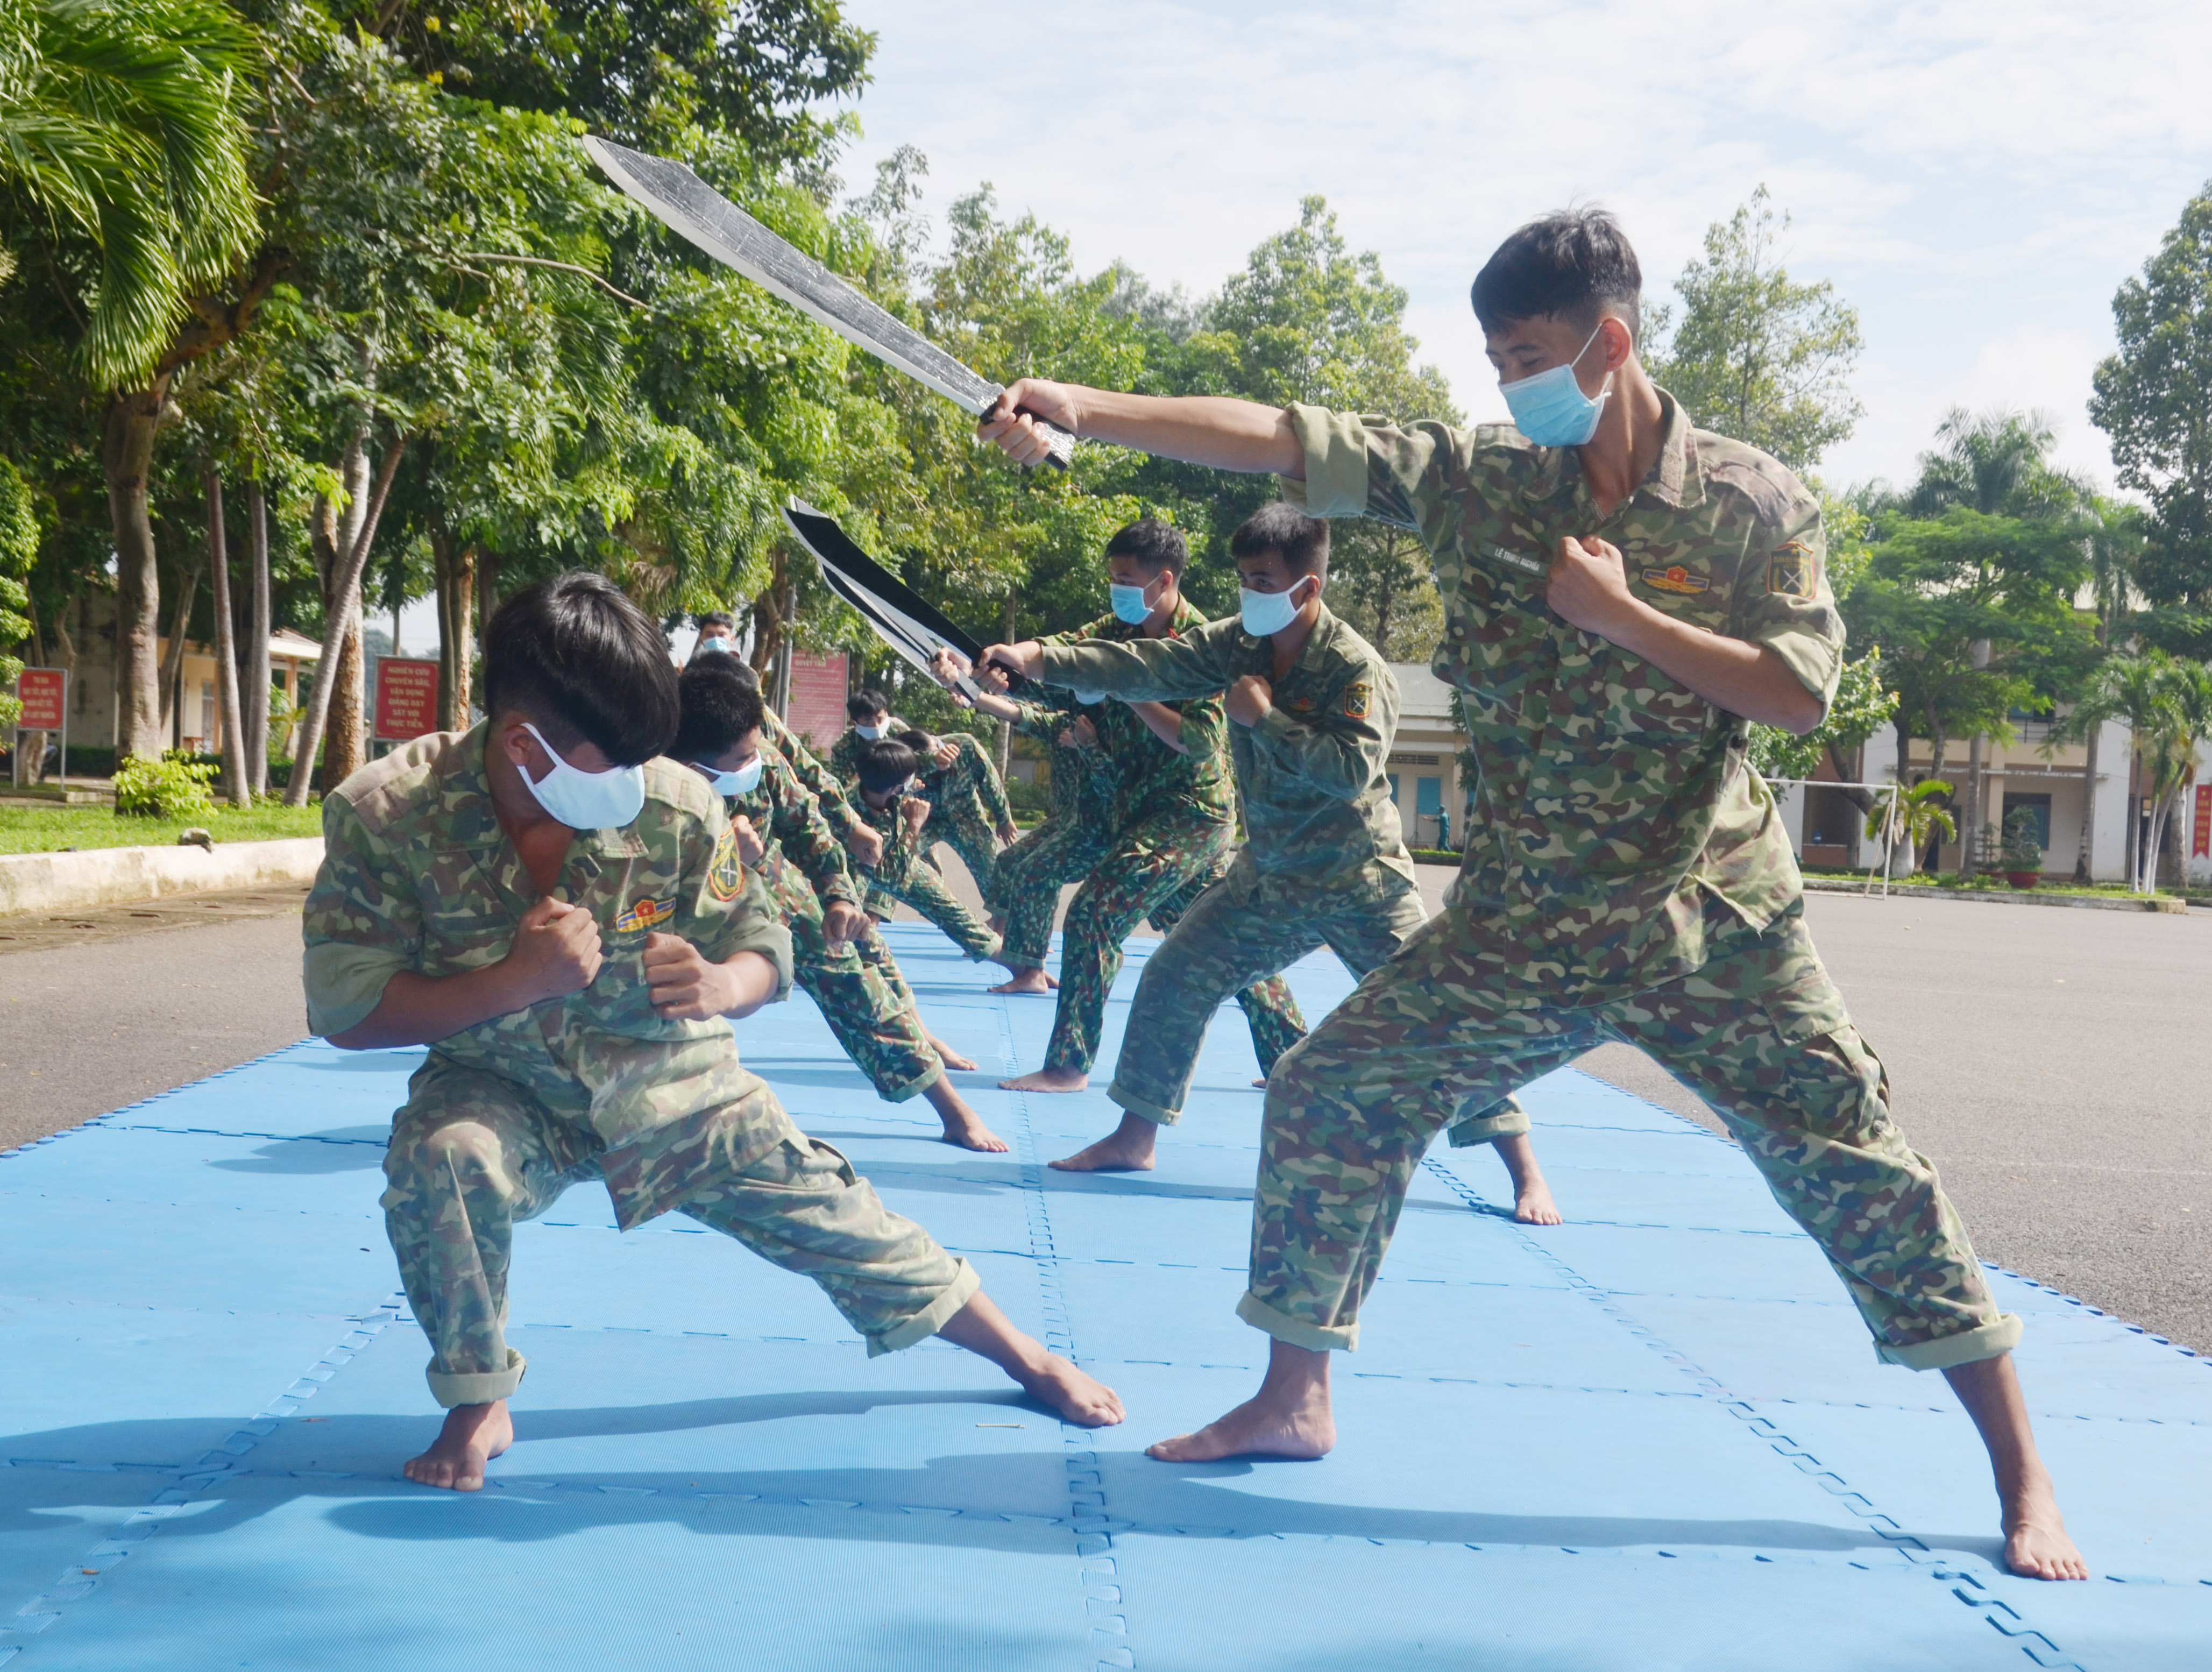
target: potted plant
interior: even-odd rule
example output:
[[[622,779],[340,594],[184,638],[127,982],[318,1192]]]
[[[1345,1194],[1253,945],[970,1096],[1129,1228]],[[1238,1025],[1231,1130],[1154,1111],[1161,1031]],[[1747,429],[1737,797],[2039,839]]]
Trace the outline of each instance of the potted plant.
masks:
[[[2043,853],[2037,816],[2033,810],[2021,806],[2005,816],[2002,840],[2002,864],[2008,882],[2016,889],[2033,889],[2039,880]]]

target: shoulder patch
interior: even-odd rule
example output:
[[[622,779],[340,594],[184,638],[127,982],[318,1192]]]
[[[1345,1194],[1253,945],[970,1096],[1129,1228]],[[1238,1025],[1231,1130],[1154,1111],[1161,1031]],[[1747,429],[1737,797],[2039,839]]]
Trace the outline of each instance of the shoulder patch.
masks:
[[[1817,555],[1804,543],[1790,540],[1769,556],[1766,587],[1770,594],[1811,599],[1817,596],[1820,581],[1820,562]]]
[[[1366,720],[1369,716],[1371,706],[1371,686],[1364,682],[1356,682],[1346,687],[1343,695],[1341,710],[1345,717],[1355,720]]]
[[[708,891],[713,899],[724,903],[733,903],[743,894],[746,885],[746,872],[738,855],[732,833],[725,829],[714,850],[707,880]]]

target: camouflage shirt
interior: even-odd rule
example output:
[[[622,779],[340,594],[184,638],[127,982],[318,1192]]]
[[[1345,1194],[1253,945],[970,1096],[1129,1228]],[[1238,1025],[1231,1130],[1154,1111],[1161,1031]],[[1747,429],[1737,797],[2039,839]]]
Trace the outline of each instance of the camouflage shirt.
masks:
[[[1388,665],[1365,641],[1323,605],[1312,632],[1283,678],[1274,678],[1273,641],[1245,632],[1237,617],[1211,622],[1175,637],[1068,645],[1046,650],[1041,678],[1050,684],[1099,690],[1123,698],[1160,701],[1223,692],[1239,678],[1254,673],[1272,682],[1272,707],[1256,726],[1228,725],[1228,736],[1249,842],[1238,861],[1264,879],[1296,879],[1302,890],[1378,896],[1401,892],[1414,877],[1385,769],[1398,713],[1398,690]]]
[[[856,727],[849,726],[831,747],[828,765],[838,780],[848,791],[858,782],[857,751],[861,744],[870,740],[860,739]],[[912,729],[903,718],[886,713],[878,740],[894,739],[902,732]]]
[[[1090,719],[1095,731],[1098,726],[1095,706],[1077,704],[1072,696],[1063,693],[1064,703],[1012,698],[1018,715],[1010,722],[1014,731],[1048,747],[1052,817],[1056,819],[1094,821],[1103,827],[1111,822],[1116,781],[1110,758],[1099,743],[1079,748],[1061,743],[1059,738],[1079,719]]]
[[[844,781],[831,773],[773,709],[763,707],[763,739],[781,753],[801,787],[814,796],[818,811],[839,842],[848,842],[853,830],[865,822],[848,798]]]
[[[1182,753],[1169,747],[1122,702],[1108,702],[1089,711],[1115,778],[1115,827],[1123,830],[1164,813],[1181,812],[1228,824],[1235,816],[1233,788],[1224,748],[1226,718],[1219,696],[1216,696],[1170,704],[1181,713]],[[1044,637],[1040,642],[1049,649],[1088,641],[1125,642],[1143,639],[1141,629],[1109,614],[1082,627]],[[1168,627],[1168,636],[1186,633],[1202,624],[1204,617],[1183,598]]]
[[[940,734],[940,741],[951,745],[957,755],[952,765],[939,769],[932,761],[925,762],[921,773],[922,797],[947,820],[965,814],[981,820],[994,830],[1013,822],[1012,807],[994,765],[977,739],[969,733],[955,732]]]
[[[1558,540],[1569,534],[1603,537],[1623,552],[1632,594],[1679,620],[1774,650],[1808,690],[1830,701],[1840,671],[1844,630],[1826,575],[1820,505],[1783,465],[1750,447],[1695,429],[1672,397],[1662,397],[1664,433],[1653,471],[1608,517],[1599,515],[1575,451],[1535,447],[1508,425],[1456,430],[1427,421],[1401,428],[1304,405],[1288,409],[1305,456],[1305,481],[1284,483],[1286,496],[1315,515],[1367,515],[1416,532],[1431,555],[1446,620],[1433,669],[1464,693],[1482,800],[1450,903],[1480,916],[1501,968],[1566,1001],[1589,1004],[1683,975],[1704,963],[1708,933],[1770,922],[1799,898],[1799,874],[1769,787],[1746,765],[1747,727],[1631,652],[1565,623],[1545,604],[1543,577]]]
[[[695,1122],[749,1094],[758,1082],[739,1067],[734,1037],[726,1022],[664,1019],[653,1011],[641,966],[644,941],[654,929],[684,938],[715,963],[751,950],[775,964],[781,998],[792,979],[790,941],[757,879],[738,860],[722,806],[701,775],[669,759],[646,763],[646,803],[630,826],[575,833],[555,895],[594,914],[602,938],[603,967],[585,990],[466,1027],[434,1043],[432,1055],[519,1083],[558,1114],[588,1123],[610,1150],[650,1155],[652,1133]],[[343,1032],[369,1017],[398,971],[446,978],[498,963],[539,892],[497,820],[483,763],[487,725],[465,733],[425,735],[349,776],[324,800],[325,857],[304,910],[305,984],[311,1028],[324,1036]],[[623,1224],[657,1210],[611,1164],[607,1181]]]
[[[849,871],[842,845],[823,816],[816,797],[801,784],[787,761],[779,751],[763,740],[760,751],[763,768],[760,781],[746,794],[725,799],[728,814],[745,817],[771,851],[762,859],[763,867],[777,855],[806,879],[817,901],[824,907],[838,900],[858,905],[860,898]]]

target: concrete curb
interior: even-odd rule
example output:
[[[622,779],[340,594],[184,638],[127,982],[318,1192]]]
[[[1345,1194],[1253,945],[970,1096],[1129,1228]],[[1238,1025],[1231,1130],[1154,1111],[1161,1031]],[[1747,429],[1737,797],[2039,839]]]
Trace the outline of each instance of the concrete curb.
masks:
[[[311,881],[321,862],[325,845],[320,836],[217,844],[211,852],[196,846],[119,848],[73,852],[0,855],[0,915],[32,912],[55,912],[158,898],[167,895]]]
[[[1892,896],[2022,905],[2118,911],[2186,914],[2186,902],[2175,897],[2108,897],[2039,893],[2034,891],[1981,891],[1893,884],[1888,891]],[[1864,884],[1807,879],[1802,882],[1805,891],[1853,895],[1864,893]],[[1880,886],[1877,883],[1873,897],[1880,897]]]

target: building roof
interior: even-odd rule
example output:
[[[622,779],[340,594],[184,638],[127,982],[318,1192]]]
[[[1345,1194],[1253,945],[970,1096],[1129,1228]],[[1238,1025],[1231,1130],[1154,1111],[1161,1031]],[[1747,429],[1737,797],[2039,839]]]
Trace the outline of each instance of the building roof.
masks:
[[[1394,662],[1389,665],[1400,689],[1400,724],[1413,723],[1450,728],[1454,724],[1450,700],[1450,688],[1433,672],[1426,662]]]
[[[270,648],[272,657],[306,660],[319,660],[321,648],[319,643],[289,628],[282,628],[271,635]]]

